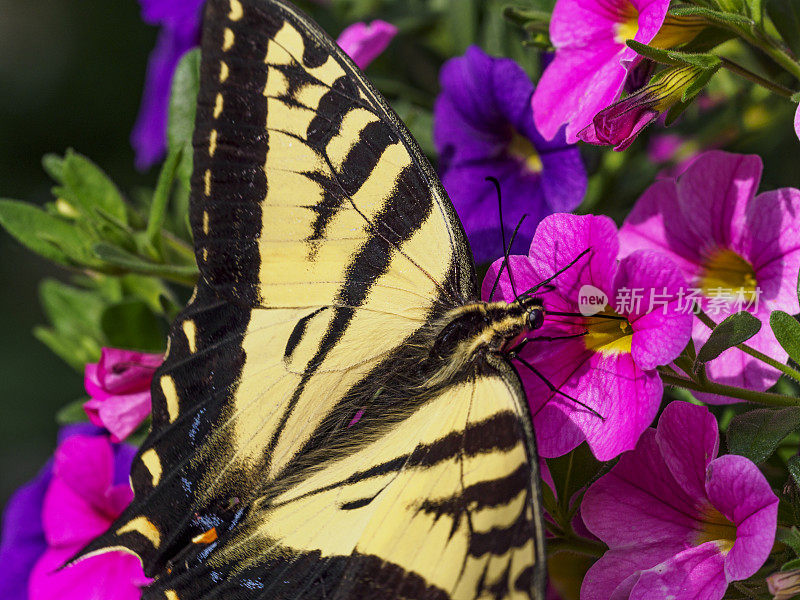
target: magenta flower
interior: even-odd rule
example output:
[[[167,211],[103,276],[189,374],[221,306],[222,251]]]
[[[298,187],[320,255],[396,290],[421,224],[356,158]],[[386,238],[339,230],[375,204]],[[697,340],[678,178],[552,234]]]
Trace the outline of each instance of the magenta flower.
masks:
[[[598,460],[608,460],[635,446],[639,437],[655,418],[664,390],[655,367],[671,362],[681,353],[690,338],[692,314],[678,309],[678,291],[686,285],[681,274],[668,258],[654,252],[640,251],[618,261],[617,229],[609,217],[556,214],[545,218],[536,230],[528,256],[511,256],[511,268],[517,291],[527,290],[562,269],[588,248],[590,252],[553,280],[554,290],[541,293],[546,313],[545,325],[531,334],[535,337],[562,337],[554,341],[528,343],[519,355],[540,371],[553,386],[589,408],[553,391],[524,365],[517,364],[530,404],[539,453],[546,458],[565,454],[586,440]],[[515,300],[511,285],[505,271],[494,299]],[[487,301],[501,261],[492,264],[482,286],[482,296]],[[577,313],[583,309],[583,314],[599,313],[606,317],[566,317],[546,314],[551,311]],[[587,303],[595,308],[587,312]]]
[[[163,355],[142,353],[111,348],[102,348],[100,362],[86,365],[84,383],[87,392],[92,398],[84,404],[84,410],[92,423],[106,428],[111,434],[112,441],[119,442],[123,440],[135,430],[151,412],[150,384],[154,373],[163,360]]]
[[[106,530],[132,500],[133,494],[127,479],[136,448],[127,445],[113,446],[106,436],[77,435],[64,441],[55,452],[52,480],[44,497],[42,520],[47,549],[37,562],[30,577],[29,590],[30,600],[85,600],[89,598],[113,598],[117,600],[139,600],[142,587],[150,582],[144,575],[139,559],[127,553],[113,552],[88,558],[67,568],[59,569],[92,539]]]
[[[795,114],[794,121],[794,127],[796,135],[800,138],[800,106],[799,104]]]
[[[441,91],[434,108],[434,141],[440,156],[440,172],[443,184],[452,200],[465,228],[476,262],[487,262],[502,252],[496,189],[484,179],[491,175],[500,182],[503,198],[503,225],[508,240],[522,215],[527,214],[517,238],[527,244],[541,219],[550,213],[571,211],[580,203],[586,190],[587,178],[578,148],[565,143],[563,132],[552,141],[545,141],[534,126],[530,102],[534,86],[521,67],[511,59],[490,57],[474,45],[462,56],[446,61],[440,72]]]
[[[2,540],[0,544],[0,560],[4,566],[0,574],[0,598],[7,600],[29,600],[28,590],[31,573],[36,564],[48,549],[48,541],[46,537],[42,517],[46,494],[53,479],[53,458],[45,465],[33,481],[19,489],[10,499],[3,514]],[[126,480],[135,449],[125,446],[115,446],[115,456],[116,478],[121,481]],[[103,431],[87,423],[66,426],[60,430],[58,438],[59,446],[75,436],[98,436]]]
[[[742,456],[728,455],[717,458],[720,438],[716,421],[706,408],[682,402],[673,402],[666,407],[656,428],[645,431],[634,450],[623,455],[615,466],[588,489],[582,503],[583,519],[589,529],[609,546],[609,551],[589,569],[581,589],[581,600],[631,599],[640,600],[720,600],[730,582],[745,579],[754,574],[767,559],[775,540],[778,500],[762,473],[750,460]]]
[[[785,188],[756,195],[761,175],[762,164],[759,156],[745,156],[711,150],[697,157],[679,178],[656,181],[641,197],[621,228],[620,239],[622,253],[626,254],[643,249],[656,250],[671,258],[697,292],[695,299],[709,316],[717,322],[742,309],[749,311],[766,324],[771,310],[782,310],[790,314],[799,313],[796,284],[800,262],[800,190]],[[764,391],[777,381],[780,372],[733,347],[706,365],[709,379],[720,383]],[[779,361],[785,361],[787,356],[767,324],[747,344]],[[706,341],[711,331],[697,320],[694,325],[693,338],[698,347]],[[690,289],[681,302],[688,305],[692,298]],[[731,401],[712,396],[707,400],[719,402]]]
[[[398,31],[394,25],[380,19],[376,19],[369,24],[361,22],[354,23],[343,30],[337,40],[338,45],[349,55],[360,69],[364,69],[385,50]]]
[[[625,44],[626,40],[633,39],[644,44],[650,43],[658,32],[666,16],[670,0],[557,0],[550,23],[550,38],[556,49],[556,57],[543,73],[533,97],[534,118],[539,131],[548,139],[552,139],[563,124],[567,125],[566,134],[568,142],[573,143],[578,140],[578,132],[590,125],[594,116],[619,98],[629,71],[638,60],[638,55]]]

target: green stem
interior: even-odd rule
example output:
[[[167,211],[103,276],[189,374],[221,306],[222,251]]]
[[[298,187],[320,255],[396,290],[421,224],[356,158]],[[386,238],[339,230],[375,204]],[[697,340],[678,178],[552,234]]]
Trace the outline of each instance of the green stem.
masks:
[[[751,45],[761,50],[797,79],[800,80],[800,64],[796,61],[783,50],[780,44],[765,33],[758,30],[752,33],[740,30],[736,31]]]
[[[568,551],[593,557],[600,557],[607,551],[607,546],[601,542],[580,537],[569,537],[548,541],[547,546],[547,553],[551,556],[559,552]]]
[[[780,407],[795,406],[800,406],[800,399],[785,395],[765,392],[757,392],[753,390],[711,382],[701,384],[688,378],[672,375],[663,371],[659,370],[663,382],[668,385],[672,385],[694,391],[721,395],[770,406]]]
[[[182,153],[178,151],[169,154],[161,170],[151,202],[150,211],[145,236],[145,241],[148,249],[154,258],[160,259],[162,257],[159,245],[162,227],[166,214],[166,209],[177,169]]]
[[[736,74],[781,96],[788,99],[792,98],[793,92],[790,90],[759,75],[724,57],[718,56],[721,61],[721,66],[731,72]]]

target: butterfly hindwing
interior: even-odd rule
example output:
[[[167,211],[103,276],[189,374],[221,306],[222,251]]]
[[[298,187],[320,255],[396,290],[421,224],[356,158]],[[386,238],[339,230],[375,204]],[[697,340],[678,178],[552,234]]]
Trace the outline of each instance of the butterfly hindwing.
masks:
[[[525,428],[526,410],[520,403],[517,375],[482,364],[464,379],[440,391],[405,419],[388,428],[359,450],[304,471],[303,476],[261,498],[238,527],[225,533],[212,546],[199,546],[185,558],[189,567],[161,577],[150,592],[155,599],[172,590],[180,599],[236,598],[282,600],[305,598],[369,599],[536,598],[534,590],[541,586],[541,555],[538,504]],[[352,436],[364,435],[361,421],[353,425]]]
[[[133,463],[134,501],[107,534],[86,547],[85,554],[121,547],[137,554],[155,583],[144,592],[144,599],[185,600],[295,598],[539,598],[543,591],[543,538],[537,488],[537,465],[524,394],[512,367],[502,359],[481,358],[457,378],[427,389],[424,349],[446,312],[477,299],[475,272],[463,230],[432,169],[400,121],[356,67],[318,27],[282,0],[208,0],[205,13],[190,214],[200,275],[194,295],[171,327],[167,357],[153,379],[153,428]],[[425,550],[443,561],[435,569]]]

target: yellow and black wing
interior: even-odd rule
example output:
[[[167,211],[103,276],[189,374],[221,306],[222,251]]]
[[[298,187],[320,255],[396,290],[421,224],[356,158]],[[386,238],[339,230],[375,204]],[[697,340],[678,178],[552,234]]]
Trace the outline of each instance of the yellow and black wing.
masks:
[[[451,205],[425,158],[390,108],[341,50],[316,26],[287,3],[276,0],[208,0],[205,15],[190,216],[201,277],[192,299],[171,328],[167,357],[153,380],[153,428],[131,468],[135,500],[107,534],[88,546],[84,554],[122,547],[137,554],[155,581],[143,597],[172,600],[308,598],[540,598],[543,584],[543,535],[538,495],[536,460],[525,398],[513,369],[504,360],[477,360],[450,382],[427,389],[424,350],[445,312],[477,298],[475,275],[467,241]]]

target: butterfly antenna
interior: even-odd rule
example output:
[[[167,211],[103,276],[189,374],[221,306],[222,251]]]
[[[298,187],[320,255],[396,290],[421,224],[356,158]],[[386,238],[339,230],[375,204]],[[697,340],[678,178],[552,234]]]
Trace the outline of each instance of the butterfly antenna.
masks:
[[[504,262],[507,266],[509,273],[509,279],[515,298],[519,297],[516,291],[514,279],[509,260],[509,250],[506,244],[504,227],[504,223],[502,215],[502,211],[501,190],[499,182],[494,176],[488,176],[484,179],[493,183],[496,189],[497,194],[501,234],[504,253]]]
[[[628,318],[620,315],[595,314],[591,315],[585,315],[581,313],[571,312],[567,312],[545,311],[547,315],[572,317],[591,318],[625,321]]]
[[[573,266],[584,256],[592,250],[590,246],[576,256],[572,261],[562,268],[546,279],[538,283],[527,291],[523,292],[523,296],[533,293],[540,288],[548,284],[558,276]]]
[[[503,270],[507,263],[509,266],[509,275],[510,273],[510,261],[508,263],[510,250],[517,234],[524,220],[527,216],[527,214],[523,214],[516,226],[513,232],[506,251],[504,255],[504,258],[493,285],[489,298],[490,302],[493,299],[495,291],[499,283]]]
[[[546,384],[551,392],[558,394],[566,398],[589,411],[603,421],[605,421],[605,417],[589,406],[575,398],[565,393],[552,384],[542,373],[527,361],[518,356],[514,357]]]

